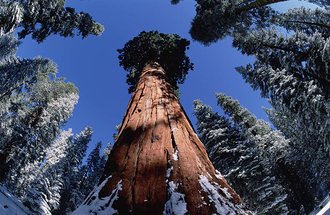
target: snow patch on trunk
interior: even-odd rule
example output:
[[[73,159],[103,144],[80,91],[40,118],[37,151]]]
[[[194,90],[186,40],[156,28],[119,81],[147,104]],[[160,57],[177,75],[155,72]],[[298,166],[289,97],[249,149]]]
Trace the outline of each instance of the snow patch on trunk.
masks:
[[[215,175],[218,179],[223,180],[225,179],[223,175],[217,170],[216,169],[216,174]]]
[[[165,203],[165,207],[163,213],[163,215],[183,215],[187,213],[187,204],[185,201],[184,197],[185,195],[181,193],[177,192],[178,186],[172,181],[171,180],[168,184],[168,192],[170,197],[168,201]]]
[[[173,169],[173,166],[171,166],[167,168],[166,175],[166,181],[167,183],[168,179],[170,176]]]
[[[173,155],[173,159],[174,161],[178,161],[178,151],[176,148],[175,151]]]
[[[93,196],[89,197],[86,201],[73,212],[72,215],[85,215],[89,214],[106,215],[112,215],[118,213],[118,211],[113,208],[113,205],[115,201],[119,198],[118,194],[122,189],[122,180],[121,180],[117,183],[116,188],[112,191],[111,195],[103,198],[99,198],[98,195],[100,191],[108,181],[111,177],[110,175],[108,178],[104,180],[101,184],[92,191],[93,195]],[[88,199],[92,199],[91,203]]]

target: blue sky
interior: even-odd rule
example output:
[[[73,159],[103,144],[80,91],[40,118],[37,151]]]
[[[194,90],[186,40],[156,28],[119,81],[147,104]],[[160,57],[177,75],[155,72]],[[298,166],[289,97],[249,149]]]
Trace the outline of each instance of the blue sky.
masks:
[[[191,21],[195,14],[194,1],[190,0],[185,0],[174,6],[170,4],[170,0],[157,1],[153,0],[136,0],[122,1],[100,0],[82,0],[76,1],[68,0],[67,5],[75,8],[79,11],[89,12],[93,18],[105,26],[105,32],[99,37],[91,36],[83,40],[79,37],[69,38],[63,38],[56,36],[49,37],[43,43],[39,44],[29,38],[24,39],[18,51],[19,56],[27,58],[38,56],[50,58],[57,63],[59,71],[58,76],[64,77],[78,87],[80,92],[80,98],[73,115],[65,127],[72,127],[74,132],[78,133],[86,126],[90,126],[94,129],[93,143],[100,141],[104,143],[113,142],[112,136],[115,132],[115,125],[120,124],[125,113],[130,97],[125,79],[126,73],[118,64],[117,54],[116,50],[123,47],[126,42],[143,31],[156,30],[163,33],[175,33],[190,40],[189,30]],[[226,39],[206,47],[197,42],[191,41],[190,49],[188,54],[195,65],[195,70],[188,75],[186,81],[180,88],[181,102],[191,120],[195,125],[195,120],[192,103],[194,99],[200,99],[206,104],[211,105],[215,111],[221,111],[216,105],[215,93],[223,92],[239,100],[243,106],[247,108],[259,118],[267,119],[262,107],[269,107],[267,101],[261,98],[259,92],[254,91],[244,81],[234,68],[252,62],[253,58],[241,55],[237,50],[231,47],[231,38]],[[296,1],[290,1],[290,6],[295,6],[303,3]],[[278,4],[277,8],[284,8],[283,4]]]

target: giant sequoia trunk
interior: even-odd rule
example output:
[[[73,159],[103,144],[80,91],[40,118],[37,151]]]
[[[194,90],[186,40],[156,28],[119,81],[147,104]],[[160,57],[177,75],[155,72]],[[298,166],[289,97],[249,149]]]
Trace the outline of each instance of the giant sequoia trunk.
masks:
[[[221,175],[217,173],[210,161],[203,145],[194,131],[171,86],[167,81],[166,74],[158,64],[148,64],[143,70],[139,81],[133,94],[115,144],[105,168],[100,184],[89,196],[81,206],[73,214],[85,214],[94,213],[111,214],[115,213],[124,214],[183,214],[187,213],[192,214],[246,214],[239,204],[240,198]]]

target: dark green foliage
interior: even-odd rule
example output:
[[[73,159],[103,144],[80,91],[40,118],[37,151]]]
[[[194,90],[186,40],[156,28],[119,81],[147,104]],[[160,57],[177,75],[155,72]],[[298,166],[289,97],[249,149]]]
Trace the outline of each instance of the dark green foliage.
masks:
[[[226,36],[231,36],[235,33],[245,33],[253,29],[258,29],[267,27],[275,23],[274,19],[279,13],[268,6],[274,3],[287,1],[285,0],[210,0],[206,1],[202,0],[196,0],[196,16],[194,17],[190,31],[192,38],[201,42],[206,45],[215,42],[220,39],[222,39]],[[320,5],[326,8],[329,8],[329,1],[315,0],[310,0],[310,2]],[[298,19],[294,20],[286,20],[289,21],[288,25],[293,25],[296,23],[301,23],[305,20]],[[315,15],[315,19],[324,20],[323,22],[327,24],[325,17],[320,13]],[[314,19],[310,16],[306,15],[305,18],[309,23],[313,23]],[[281,17],[285,19],[287,17]],[[314,28],[317,27],[315,24]]]
[[[87,196],[93,189],[99,181],[100,178],[103,172],[106,160],[107,155],[100,155],[101,151],[102,143],[98,142],[95,147],[92,151],[88,156],[87,161],[86,165],[85,163],[80,169],[80,171],[81,177],[77,180],[79,180],[79,186],[78,186],[81,193],[81,195],[79,201],[77,201],[76,207],[82,203],[83,201]]]
[[[220,0],[222,1],[214,0],[207,1],[201,0],[197,0],[196,11],[196,15],[192,22],[192,26],[190,30],[190,33],[193,39],[197,40],[207,45],[235,32],[244,32],[252,27],[255,28],[264,27],[269,24],[270,18],[274,16],[277,13],[269,7],[264,5],[273,3],[275,1],[262,1],[262,5],[258,0],[253,2],[249,1],[237,0],[234,1],[230,0]]]
[[[89,14],[83,12],[77,13],[74,8],[67,7],[65,8],[57,8],[50,11],[46,14],[43,13],[33,14],[28,13],[23,21],[21,25],[23,29],[19,33],[19,37],[23,38],[32,33],[32,38],[39,42],[41,42],[47,37],[52,34],[58,34],[64,37],[74,37],[76,28],[78,30],[78,34],[84,38],[90,34],[97,35],[103,31],[103,27],[99,24],[95,22]],[[31,23],[25,20],[31,20],[31,17],[33,21]]]
[[[171,0],[171,4],[174,4],[172,5],[177,4],[181,1],[181,0]]]
[[[179,87],[176,85],[183,83],[189,70],[193,70],[193,65],[190,61],[189,57],[186,56],[185,51],[187,50],[190,43],[188,40],[182,38],[175,34],[164,34],[156,31],[146,32],[144,31],[125,44],[124,48],[118,50],[119,54],[120,65],[128,72],[127,77],[127,83],[131,86],[128,91],[132,92],[136,83],[139,79],[139,77],[144,66],[149,63],[157,62],[163,67],[166,72],[169,83],[175,88]]]
[[[93,20],[89,14],[84,12],[76,12],[74,8],[69,7],[65,7],[65,0],[36,0],[22,1],[17,0],[13,1],[4,1],[0,3],[0,27],[4,34],[15,30],[15,28],[19,28],[18,34],[19,38],[23,38],[30,34],[37,42],[41,42],[51,34],[57,34],[64,37],[73,36],[76,34],[81,35],[83,38],[91,34],[94,35],[99,35],[103,30],[103,26]]]

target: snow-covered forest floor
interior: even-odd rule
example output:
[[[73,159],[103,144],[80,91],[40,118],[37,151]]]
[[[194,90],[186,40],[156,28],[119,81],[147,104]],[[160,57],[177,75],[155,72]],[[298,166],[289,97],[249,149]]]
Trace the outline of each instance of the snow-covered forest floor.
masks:
[[[27,215],[32,213],[28,210],[28,209],[23,206],[21,202],[8,191],[7,188],[1,185],[0,188],[0,215]]]

